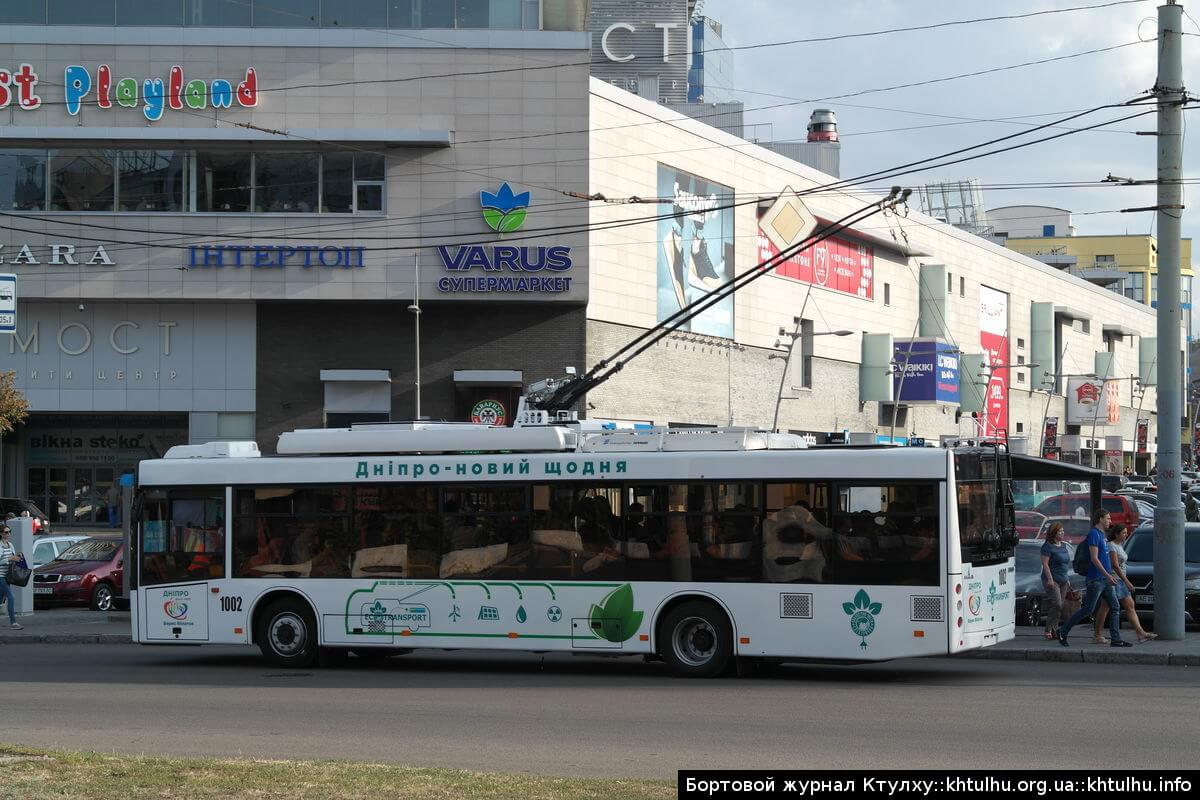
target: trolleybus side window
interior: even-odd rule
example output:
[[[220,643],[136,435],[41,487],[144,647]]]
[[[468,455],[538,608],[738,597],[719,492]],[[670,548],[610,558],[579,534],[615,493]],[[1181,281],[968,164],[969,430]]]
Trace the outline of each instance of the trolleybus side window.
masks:
[[[512,579],[526,578],[528,571],[530,533],[527,486],[492,486],[455,486],[442,488],[442,548],[438,574],[440,578],[472,576]]]
[[[532,486],[533,508],[530,559],[530,577],[553,579],[626,579],[625,562],[633,549],[648,557],[649,549],[641,540],[630,541],[623,533],[620,512],[621,491],[618,486],[586,484],[555,484]]]
[[[764,580],[774,583],[816,583],[829,582],[832,576],[833,536],[829,526],[828,485],[823,483],[802,482],[766,485],[766,516],[762,525]]]
[[[357,486],[354,491],[354,551],[351,564],[351,577],[426,578],[438,577],[441,550],[439,517],[437,511],[437,491],[435,487],[412,485]]]
[[[352,551],[349,529],[350,517],[349,487],[258,487],[237,490],[235,500],[238,513],[235,524],[235,575],[246,577],[276,576],[295,577],[349,577]]]
[[[226,534],[224,489],[201,489],[174,489],[166,491],[151,491],[145,494],[141,515],[139,585],[148,585],[224,578],[225,540]]]
[[[938,496],[940,487],[935,482],[859,485],[836,484],[837,504],[832,517],[834,538],[832,580],[840,584],[907,585],[938,585],[940,572]]]

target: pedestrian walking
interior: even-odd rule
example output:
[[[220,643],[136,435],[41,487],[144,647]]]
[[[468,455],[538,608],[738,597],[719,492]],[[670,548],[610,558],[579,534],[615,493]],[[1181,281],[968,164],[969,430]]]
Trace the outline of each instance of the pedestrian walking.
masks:
[[[118,485],[114,483],[107,491],[106,496],[106,502],[108,513],[108,517],[110,528],[115,528],[119,526],[120,522],[120,513],[121,491]]]
[[[21,560],[22,554],[17,552],[11,541],[11,529],[6,523],[0,530],[0,597],[7,605],[7,611],[11,627],[15,630],[22,630],[23,626],[16,621],[15,606],[15,599],[7,580],[9,564]]]
[[[1100,631],[1110,610],[1116,615],[1119,627],[1119,608],[1124,608],[1128,619],[1136,632],[1139,643],[1156,639],[1158,635],[1146,631],[1140,623],[1132,594],[1133,588],[1125,572],[1125,564],[1128,558],[1123,546],[1130,534],[1127,527],[1123,525],[1113,525],[1108,529],[1107,536],[1113,573],[1118,577],[1119,581],[1115,588],[1116,599],[1121,606],[1114,611],[1103,597],[1100,601],[1094,621],[1094,640],[1098,643],[1105,643]]]
[[[1063,527],[1061,523],[1056,522],[1051,524],[1046,533],[1044,542],[1041,548],[1042,578],[1046,603],[1045,610],[1046,616],[1044,637],[1049,640],[1056,638],[1059,624],[1070,587],[1069,576],[1071,555],[1063,539]]]
[[[1093,526],[1086,539],[1080,546],[1088,548],[1087,589],[1081,606],[1060,629],[1058,638],[1061,645],[1065,647],[1069,646],[1068,636],[1071,629],[1089,615],[1094,613],[1101,598],[1105,598],[1112,609],[1117,607],[1114,588],[1118,580],[1112,569],[1105,532],[1111,523],[1109,512],[1099,509],[1092,514]],[[1121,640],[1118,614],[1109,616],[1110,647],[1130,647],[1131,643]]]

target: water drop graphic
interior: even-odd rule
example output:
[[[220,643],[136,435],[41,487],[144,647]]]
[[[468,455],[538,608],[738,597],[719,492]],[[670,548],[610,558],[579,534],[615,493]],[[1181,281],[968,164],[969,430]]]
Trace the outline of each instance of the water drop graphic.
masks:
[[[517,622],[524,623],[527,619],[527,615],[525,610],[523,606],[519,606],[516,616]]]

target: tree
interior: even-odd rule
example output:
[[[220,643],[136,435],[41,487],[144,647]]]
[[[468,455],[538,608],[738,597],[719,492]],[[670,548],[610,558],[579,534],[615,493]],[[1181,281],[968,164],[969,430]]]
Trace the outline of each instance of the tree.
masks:
[[[29,405],[24,395],[15,387],[16,371],[11,371],[0,372],[0,435],[5,435],[14,430],[16,425],[27,418]]]

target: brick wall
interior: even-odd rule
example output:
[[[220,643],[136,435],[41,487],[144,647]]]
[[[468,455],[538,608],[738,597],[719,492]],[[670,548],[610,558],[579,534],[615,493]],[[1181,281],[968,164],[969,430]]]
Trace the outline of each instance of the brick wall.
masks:
[[[258,387],[257,438],[264,452],[273,452],[280,432],[323,425],[323,386],[318,376],[321,369],[388,369],[392,376],[392,419],[412,419],[414,408],[414,364],[413,315],[406,311],[407,303],[263,303],[258,307],[257,383]],[[421,333],[422,416],[451,419],[454,411],[453,370],[496,369],[522,370],[526,384],[544,377],[563,375],[564,366],[584,367],[584,308],[521,304],[430,303],[422,306]]]

